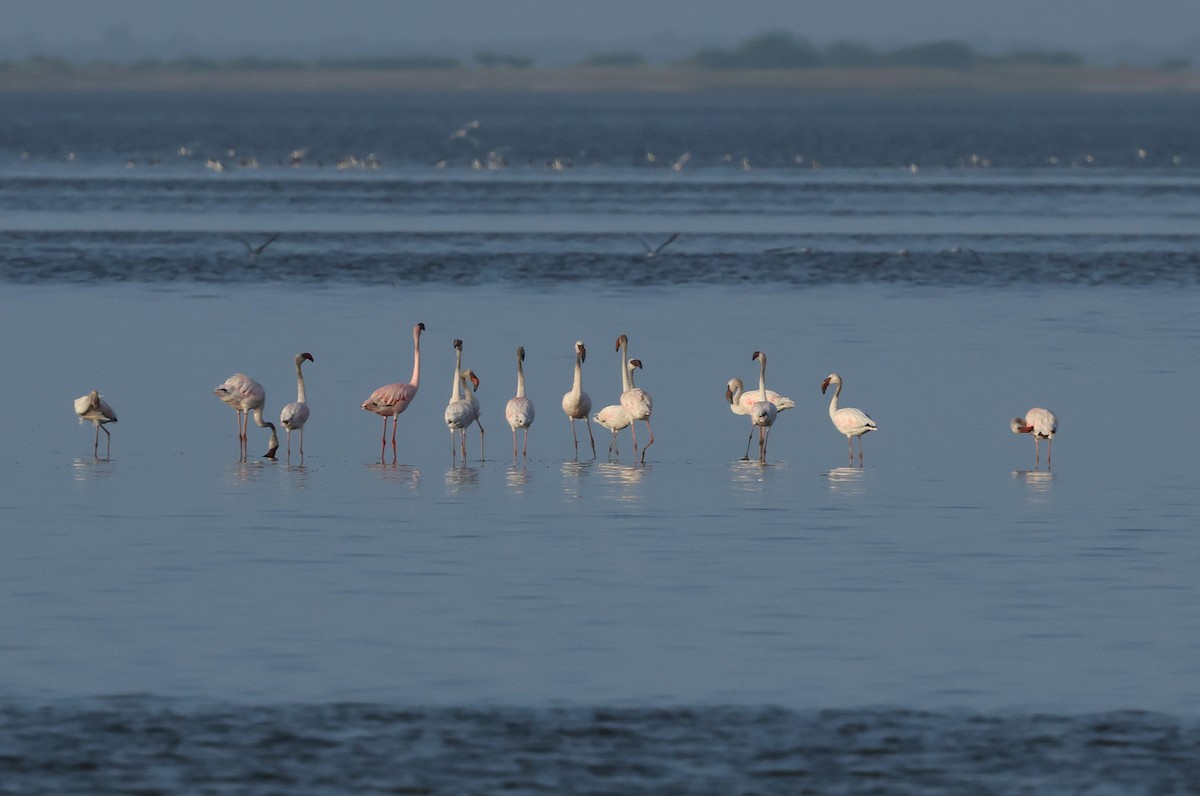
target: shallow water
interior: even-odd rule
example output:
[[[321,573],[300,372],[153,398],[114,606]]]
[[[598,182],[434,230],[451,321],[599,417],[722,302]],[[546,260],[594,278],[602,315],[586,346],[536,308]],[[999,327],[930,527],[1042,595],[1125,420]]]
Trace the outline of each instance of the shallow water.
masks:
[[[378,173],[306,165],[210,173],[201,160],[257,131],[280,157],[293,146],[269,109],[230,117],[204,148],[146,106],[131,138],[124,117],[80,147],[68,103],[24,98],[41,138],[14,124],[0,138],[0,334],[6,349],[0,484],[0,759],[7,792],[189,791],[339,793],[346,782],[409,792],[579,791],[866,792],[886,782],[899,792],[1063,790],[1177,792],[1195,779],[1194,720],[1200,709],[1197,490],[1189,444],[1197,337],[1194,143],[1200,124],[1170,98],[1095,98],[1048,126],[1039,101],[974,108],[954,98],[908,108],[866,97],[794,123],[830,167],[799,169],[789,135],[750,136],[751,172],[724,162],[746,128],[726,123],[726,103],[684,102],[667,118],[598,101],[560,107],[570,138],[617,142],[566,173],[545,170],[528,107],[492,108],[521,153],[507,170],[476,174],[462,157],[437,170],[445,132],[418,137],[395,108],[378,129],[355,98],[325,99],[363,129],[408,131],[346,143],[385,156]],[[611,460],[605,431],[576,459],[559,399],[570,386],[575,339],[587,342],[584,383],[596,410],[619,397],[618,333],[644,365],[637,382],[655,397],[654,444],[640,465],[625,431]],[[233,414],[211,390],[240,370],[266,385],[268,420],[295,394],[293,356],[309,350],[307,456],[239,462]],[[749,427],[722,399],[728,377],[756,378],[755,349],[769,354],[768,385],[797,401],[772,430],[766,465],[740,461]],[[480,379],[487,456],[471,432],[467,463],[454,462],[444,422],[456,337]],[[420,394],[400,420],[397,462],[380,461],[380,419],[358,407],[376,386],[410,378],[415,322],[426,323]],[[845,377],[843,404],[867,409],[881,429],[865,438],[864,467],[850,465],[818,385],[833,370]],[[515,465],[502,405],[513,395],[518,344],[537,411],[528,461]],[[69,401],[96,387],[117,410],[110,457],[92,457],[93,428],[74,424]],[[1007,424],[1035,404],[1060,417],[1051,470]],[[690,123],[708,138],[681,174],[645,162]],[[462,97],[437,110],[448,131],[481,111]],[[904,154],[931,117],[945,129],[939,148]],[[1101,164],[1051,165],[1031,151],[1093,152]],[[657,240],[678,229],[680,239],[651,260],[630,232]],[[255,260],[233,233],[259,240],[284,234]],[[959,156],[982,148],[997,164],[966,169]],[[768,118],[774,107],[762,98],[741,107],[747,118]],[[906,135],[879,134],[862,132],[879,115]],[[148,168],[186,140],[196,154]],[[1035,119],[1033,144],[1012,132],[1016,119]],[[251,454],[266,450],[266,434],[251,429]],[[377,760],[397,761],[403,774],[383,775]]]

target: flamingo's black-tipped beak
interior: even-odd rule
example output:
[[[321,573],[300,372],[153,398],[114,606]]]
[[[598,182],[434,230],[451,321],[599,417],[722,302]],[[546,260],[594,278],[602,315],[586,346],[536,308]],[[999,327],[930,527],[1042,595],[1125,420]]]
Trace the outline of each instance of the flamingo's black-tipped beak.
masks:
[[[301,359],[303,359],[311,362],[315,361],[313,355],[307,352],[301,353]]]
[[[761,355],[761,351],[755,351],[752,355],[752,361],[758,360]]]
[[[821,388],[822,394],[826,393],[827,388],[831,382],[830,383],[830,379],[827,378],[822,381]]]
[[[453,342],[453,348],[457,350],[461,349],[463,344],[461,339],[455,339]]]
[[[727,387],[725,394],[726,402],[732,404],[733,402],[733,391]]]
[[[473,386],[473,389],[477,391],[479,387],[480,381],[476,375],[472,373],[469,378]]]

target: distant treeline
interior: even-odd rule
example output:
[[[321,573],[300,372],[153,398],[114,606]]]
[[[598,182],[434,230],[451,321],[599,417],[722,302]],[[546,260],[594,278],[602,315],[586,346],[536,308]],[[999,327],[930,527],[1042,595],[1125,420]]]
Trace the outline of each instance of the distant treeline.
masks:
[[[884,51],[854,41],[840,41],[823,48],[802,37],[797,37],[785,32],[771,32],[749,39],[734,49],[705,48],[697,52],[692,58],[699,67],[710,69],[787,69],[889,67],[921,67],[951,69],[966,69],[987,64],[1020,64],[1044,66],[1081,66],[1084,60],[1078,55],[1067,51],[1015,50],[999,56],[984,55],[963,41],[948,40],[923,43]]]
[[[935,41],[887,50],[852,41],[839,41],[824,47],[786,32],[770,32],[748,39],[733,49],[703,48],[682,62],[699,68],[717,70],[921,67],[962,70],[989,65],[1081,66],[1084,62],[1080,55],[1068,51],[1029,49],[1015,50],[999,55],[983,54],[967,43],[955,40]],[[199,72],[227,70],[255,71],[352,70],[458,70],[468,65],[457,57],[429,55],[326,57],[309,60],[247,56],[220,60],[191,54],[170,60],[145,58],[130,63],[92,62],[80,65],[65,58],[40,55],[19,62],[0,60],[0,70],[18,70],[65,73],[84,67],[105,67],[153,71],[157,70]],[[486,52],[472,56],[475,67],[487,69],[525,69],[534,66],[534,59],[521,55]],[[648,60],[637,52],[619,51],[589,55],[579,65],[598,67],[643,66]],[[1174,59],[1159,68],[1179,70],[1191,66],[1183,59]]]

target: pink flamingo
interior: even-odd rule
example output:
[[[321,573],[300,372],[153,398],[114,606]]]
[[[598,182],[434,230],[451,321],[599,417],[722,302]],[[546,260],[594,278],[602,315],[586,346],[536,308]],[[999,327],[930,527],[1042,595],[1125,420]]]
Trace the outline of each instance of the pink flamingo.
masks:
[[[460,432],[462,457],[465,465],[467,455],[465,443],[465,431],[478,418],[478,404],[473,405],[470,397],[463,397],[465,379],[461,368],[462,356],[462,341],[457,339],[452,342],[456,353],[456,364],[453,377],[451,398],[444,412],[444,420],[451,434],[452,462],[456,456],[455,431]]]
[[[1052,411],[1037,407],[1029,409],[1024,418],[1014,418],[1010,424],[1011,429],[1015,434],[1030,433],[1035,441],[1035,466],[1040,462],[1039,439],[1048,439],[1048,446],[1047,465],[1051,465],[1052,441],[1057,429],[1057,417]]]
[[[230,377],[213,391],[218,397],[237,412],[238,432],[241,460],[245,460],[247,456],[247,435],[249,418],[252,414],[257,427],[270,428],[269,448],[264,458],[274,459],[278,444],[276,429],[274,424],[263,420],[263,410],[265,402],[265,391],[261,384],[241,373],[237,373]]]
[[[646,451],[654,442],[654,436],[649,420],[653,407],[651,396],[644,390],[633,385],[628,365],[627,357],[628,339],[626,335],[622,333],[616,341],[616,350],[622,354],[621,371],[623,390],[620,399],[620,404],[629,414],[633,421],[642,420],[646,424],[650,439],[642,449],[641,460],[644,464]],[[631,422],[630,427],[635,453],[637,452],[636,427],[635,423]]]
[[[397,383],[383,386],[375,390],[360,406],[365,410],[373,412],[383,417],[383,435],[381,443],[381,463],[384,459],[386,449],[388,417],[393,418],[392,433],[393,463],[396,463],[396,427],[398,420],[398,415],[406,409],[418,392],[420,369],[420,352],[419,348],[420,336],[425,329],[424,323],[418,323],[413,327],[414,353],[413,371],[410,383]]]
[[[863,460],[862,437],[866,434],[877,429],[877,425],[866,413],[859,409],[848,407],[839,408],[838,402],[842,386],[842,379],[838,374],[832,373],[824,379],[821,385],[822,393],[825,393],[830,384],[836,384],[836,389],[829,406],[829,413],[832,421],[838,431],[846,436],[848,441],[850,463],[853,464],[853,437],[859,437],[860,466]]]
[[[74,400],[74,409],[80,419],[80,423],[87,421],[92,422],[96,429],[94,445],[94,456],[98,457],[98,435],[102,429],[107,436],[106,457],[111,457],[111,433],[103,426],[110,422],[117,422],[117,416],[109,404],[102,399],[95,389],[87,394]]]
[[[574,379],[572,389],[562,397],[562,407],[570,422],[577,458],[579,444],[574,425],[574,421],[578,419],[584,420],[592,446],[593,460],[595,457],[595,448],[594,437],[592,433],[589,414],[592,404],[590,397],[582,388],[582,365],[586,358],[586,349],[583,341],[575,341],[575,356]]]
[[[616,445],[619,431],[629,427],[632,423],[632,419],[627,411],[620,404],[604,406],[593,418],[599,425],[610,430],[612,435],[609,448],[609,455],[619,455]],[[639,359],[629,360],[628,366],[631,387],[634,380],[634,370],[643,366]]]
[[[302,460],[304,455],[303,446],[304,427],[310,415],[310,410],[306,400],[305,385],[301,367],[303,361],[314,361],[312,354],[305,352],[295,356],[295,363],[297,374],[297,400],[284,406],[281,411],[280,422],[287,431],[287,454],[290,461],[290,435],[293,430],[298,430],[300,434],[300,455]]]

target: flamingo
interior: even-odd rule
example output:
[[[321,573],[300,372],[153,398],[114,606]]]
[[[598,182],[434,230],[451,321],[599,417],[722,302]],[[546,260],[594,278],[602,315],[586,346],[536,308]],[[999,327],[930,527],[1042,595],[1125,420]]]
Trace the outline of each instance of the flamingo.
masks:
[[[470,402],[474,416],[474,424],[478,425],[481,437],[481,444],[480,461],[484,460],[484,429],[480,420],[481,414],[480,406],[475,396],[479,387],[480,381],[472,369],[461,370],[463,396]]]
[[[562,403],[563,410],[569,418],[577,457],[579,444],[574,425],[574,420],[583,419],[587,428],[592,447],[593,459],[595,458],[595,445],[590,422],[591,399],[582,388],[582,365],[586,358],[586,349],[583,341],[575,341],[575,360],[574,379],[572,389],[563,396]]]
[[[247,456],[247,435],[249,418],[252,414],[256,426],[270,428],[269,448],[264,458],[275,459],[275,453],[278,447],[277,433],[274,424],[263,420],[263,412],[265,401],[265,391],[261,384],[241,373],[235,373],[213,391],[224,402],[237,412],[238,433],[241,457],[244,462]]]
[[[823,380],[821,385],[822,393],[825,393],[830,384],[836,384],[836,389],[829,406],[829,412],[832,422],[839,432],[845,435],[848,441],[850,462],[853,463],[853,437],[859,437],[860,466],[863,458],[862,443],[862,436],[877,429],[877,425],[866,413],[859,409],[847,407],[839,408],[838,401],[842,387],[841,377],[837,373],[832,373]]]
[[[528,430],[534,421],[535,413],[533,402],[525,396],[525,380],[523,372],[523,363],[525,356],[525,351],[522,345],[516,349],[517,361],[517,394],[506,403],[505,416],[513,432],[513,457],[515,462],[517,454],[516,432],[518,428],[525,430],[522,448],[522,457],[527,459],[527,446]]]
[[[287,453],[290,461],[290,435],[293,430],[298,430],[300,434],[300,455],[303,459],[303,429],[310,415],[310,410],[306,400],[305,385],[301,367],[303,361],[314,361],[312,354],[305,352],[295,356],[295,363],[297,374],[297,400],[284,406],[281,411],[280,422],[287,432]]]
[[[1052,441],[1057,429],[1057,417],[1052,411],[1036,407],[1029,409],[1024,418],[1014,418],[1009,425],[1014,434],[1030,433],[1035,441],[1035,467],[1040,461],[1039,439],[1048,439],[1048,446],[1047,465],[1051,464]]]
[[[619,456],[619,451],[615,449],[618,432],[632,425],[632,419],[627,411],[619,404],[604,406],[592,419],[602,426],[610,430],[612,434],[609,450],[610,457],[615,451]],[[634,369],[643,367],[641,361],[636,359],[630,361],[628,365],[630,382],[632,385]]]
[[[397,383],[383,386],[375,390],[360,406],[365,410],[373,412],[383,417],[383,437],[381,443],[381,462],[383,461],[386,448],[388,417],[393,418],[392,446],[393,450],[393,464],[396,459],[396,426],[399,414],[403,412],[415,397],[418,391],[420,370],[420,352],[419,348],[420,336],[425,329],[424,323],[418,323],[413,328],[414,352],[413,363],[413,371],[410,383]]]
[[[727,390],[725,396],[730,405],[731,412],[737,415],[748,416],[752,406],[763,399],[763,393],[759,391],[744,392],[744,383],[740,378],[734,377],[727,382]],[[793,399],[783,396],[772,390],[766,390],[765,400],[775,405],[778,413],[794,407],[795,403]],[[754,426],[752,425],[746,451],[743,460],[749,460],[749,450],[753,437]]]
[[[476,418],[477,411],[472,407],[470,400],[463,397],[463,379],[461,367],[462,351],[462,340],[456,339],[453,343],[456,354],[456,365],[454,373],[451,398],[444,412],[444,419],[451,433],[452,451],[452,460],[456,454],[454,433],[457,431],[461,432],[461,446],[464,463],[466,458],[465,431]]]
[[[111,456],[111,433],[104,425],[111,422],[117,422],[117,416],[109,404],[100,397],[98,391],[92,390],[91,392],[74,400],[74,408],[81,424],[85,421],[89,421],[93,423],[96,429],[94,444],[94,456],[98,457],[98,435],[102,429],[106,434],[106,458]]]
[[[776,405],[767,398],[768,392],[765,387],[766,356],[762,351],[755,351],[752,356],[752,361],[757,359],[760,363],[760,385],[759,394],[764,397],[750,407],[749,414],[753,426],[758,426],[760,434],[760,462],[766,462],[766,447],[770,429],[776,419],[778,411]]]
[[[646,450],[654,443],[654,436],[649,420],[653,407],[652,397],[645,391],[633,385],[627,362],[628,337],[624,333],[616,340],[616,350],[622,353],[621,370],[623,389],[620,399],[621,406],[626,409],[633,421],[642,420],[646,425],[650,438],[648,443],[642,449],[641,460],[644,464]],[[637,452],[636,429],[635,424],[631,422],[630,427],[635,453]]]

